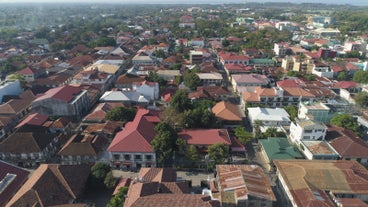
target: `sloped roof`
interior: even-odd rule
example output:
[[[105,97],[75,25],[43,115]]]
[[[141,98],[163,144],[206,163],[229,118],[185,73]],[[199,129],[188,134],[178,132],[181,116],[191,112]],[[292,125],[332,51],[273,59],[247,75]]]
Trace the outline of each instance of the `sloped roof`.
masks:
[[[141,197],[138,199],[131,205],[125,206],[128,207],[173,207],[171,206],[180,207],[217,207],[221,206],[219,202],[220,201],[211,200],[210,196],[206,196],[198,194],[154,194],[147,196]]]
[[[0,160],[0,180],[3,180],[7,175],[11,174],[16,176],[13,181],[10,182],[9,185],[4,188],[0,194],[0,206],[5,206],[5,202],[7,202],[16,192],[22,185],[24,183],[28,176],[29,172],[18,167],[12,165]]]
[[[368,158],[368,144],[362,139],[358,137],[355,133],[350,130],[339,127],[329,127],[327,132],[326,137],[331,137],[330,135],[334,133],[335,134],[335,138],[333,140],[329,141],[330,145],[338,152],[341,157],[346,158]]]
[[[61,86],[56,88],[53,88],[49,90],[44,94],[38,97],[35,101],[35,102],[51,98],[66,102],[69,102],[74,99],[75,96],[82,92],[82,88],[78,86],[66,85]]]
[[[30,106],[32,102],[35,98],[34,94],[29,90],[27,90],[20,95],[19,98],[9,100],[9,101],[5,103],[0,105],[0,114],[17,114],[24,110]]]
[[[216,103],[216,104],[212,109],[213,114],[214,113],[217,118],[228,121],[242,121],[242,114],[239,107],[238,106],[228,102],[223,101]]]
[[[301,88],[289,87],[285,87],[281,88],[284,90],[284,96],[288,96],[301,97],[314,97],[316,96],[312,94]]]
[[[232,78],[235,82],[240,83],[253,83],[266,84],[270,81],[269,80],[265,75],[255,74],[235,74],[230,76],[232,77]]]
[[[138,175],[139,179],[143,179],[144,182],[175,182],[177,178],[177,175],[175,169],[171,168],[141,168]]]
[[[155,135],[154,124],[148,121],[145,117],[151,111],[144,109],[138,109],[135,117],[133,121],[126,124],[124,129],[116,134],[108,149],[109,152],[155,152],[150,144],[153,139]]]
[[[50,206],[69,203],[72,200],[78,198],[81,194],[90,172],[90,167],[82,165],[69,165],[47,164],[41,164],[33,173],[32,175],[25,183],[8,203],[6,207],[42,206]]]
[[[123,125],[123,123],[122,122],[114,121],[106,121],[105,123],[93,124],[89,124],[83,132],[91,134],[102,133],[110,135],[114,135],[116,131],[120,129]]]
[[[61,149],[58,153],[59,155],[70,156],[68,155],[74,156],[78,155],[87,156],[97,156],[97,155],[102,149],[107,142],[107,141],[104,137],[97,135],[86,135],[74,134]]]
[[[54,134],[50,134],[39,132],[15,132],[8,137],[0,143],[0,151],[5,152],[13,153],[17,154],[22,153],[39,153],[43,151],[48,144],[52,142],[55,136]]]
[[[219,192],[226,192],[230,191],[236,196],[232,197],[237,200],[243,200],[250,195],[258,198],[272,201],[276,201],[276,198],[273,192],[270,184],[261,167],[254,165],[216,165],[217,175],[217,179],[219,187]]]
[[[28,116],[19,123],[15,128],[18,128],[26,124],[32,125],[36,125],[40,126],[44,124],[48,119],[48,116],[37,113],[35,113]]]
[[[293,199],[297,206],[304,207],[318,206],[321,207],[334,207],[335,205],[326,192],[328,191],[339,194],[368,194],[368,171],[356,161],[338,160],[275,160],[274,163],[280,175],[283,179],[289,190]]]
[[[231,146],[231,142],[230,137],[227,130],[225,129],[185,129],[178,133],[178,137],[185,140],[189,145],[210,145],[218,143],[223,143]]]
[[[289,114],[282,108],[267,108],[253,107],[249,107],[248,110],[249,118],[250,116],[253,121],[255,120],[268,121],[290,121],[289,116]]]
[[[300,159],[304,158],[302,154],[294,147],[288,142],[287,138],[279,138],[273,137],[271,138],[259,140],[265,151],[269,160],[272,161],[272,160],[291,159]]]

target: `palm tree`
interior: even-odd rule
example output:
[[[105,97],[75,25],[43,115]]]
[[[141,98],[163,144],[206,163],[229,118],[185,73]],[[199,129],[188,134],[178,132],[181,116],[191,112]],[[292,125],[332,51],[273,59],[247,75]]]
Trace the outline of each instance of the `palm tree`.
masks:
[[[255,139],[257,139],[257,140],[261,138],[262,138],[261,126],[262,128],[264,125],[262,121],[260,120],[256,120],[253,122],[253,126],[255,135]]]

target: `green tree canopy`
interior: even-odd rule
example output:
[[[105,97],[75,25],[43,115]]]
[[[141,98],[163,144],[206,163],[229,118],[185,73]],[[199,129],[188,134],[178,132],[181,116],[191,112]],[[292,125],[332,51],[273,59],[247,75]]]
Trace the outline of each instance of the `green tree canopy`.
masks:
[[[354,81],[358,83],[368,83],[368,71],[358,70],[360,71],[357,71],[354,73],[353,80]]]
[[[217,143],[208,147],[208,154],[210,158],[210,159],[214,160],[214,164],[223,164],[226,162],[229,155],[229,149],[228,145],[227,145],[223,143]]]
[[[111,111],[107,112],[105,117],[107,120],[116,121],[120,121],[125,122],[132,121],[134,118],[136,114],[136,109],[134,108],[129,108],[121,106],[114,108]]]
[[[89,179],[89,183],[93,188],[104,187],[108,187],[104,185],[104,182],[109,172],[111,172],[111,167],[107,164],[100,162],[96,162],[91,168],[91,173]]]
[[[180,113],[185,111],[186,110],[191,109],[192,106],[190,101],[188,97],[188,94],[183,90],[179,90],[172,96],[170,105],[178,112]]]
[[[368,105],[368,93],[363,91],[364,92],[361,92],[357,93],[354,97],[356,104],[361,107],[367,107]]]
[[[107,207],[122,207],[124,204],[126,195],[127,195],[129,188],[130,187],[123,187],[119,189],[117,194],[116,194],[112,197],[110,201],[107,205]]]
[[[156,135],[152,141],[151,143],[157,155],[158,159],[158,163],[162,166],[168,166],[172,163],[173,151],[176,147],[177,139],[177,134],[175,130],[168,124],[164,122],[160,122],[155,128]]]
[[[279,131],[278,130],[278,129],[274,127],[269,127],[271,128],[267,128],[265,132],[263,133],[265,138],[274,137],[285,137],[285,134],[283,132]]]
[[[358,122],[357,121],[354,117],[348,114],[338,114],[331,118],[330,123],[330,124],[345,128],[349,129],[353,131],[359,135],[360,137],[361,135],[361,133]]]
[[[289,105],[285,107],[284,106],[285,111],[289,114],[291,120],[294,121],[298,114],[298,107],[295,105]]]
[[[253,140],[254,138],[253,134],[245,130],[245,128],[241,126],[239,126],[235,128],[235,135],[241,143],[245,144]]]
[[[184,84],[193,91],[196,90],[197,87],[201,85],[201,82],[197,74],[193,71],[191,72],[187,72],[184,76]]]

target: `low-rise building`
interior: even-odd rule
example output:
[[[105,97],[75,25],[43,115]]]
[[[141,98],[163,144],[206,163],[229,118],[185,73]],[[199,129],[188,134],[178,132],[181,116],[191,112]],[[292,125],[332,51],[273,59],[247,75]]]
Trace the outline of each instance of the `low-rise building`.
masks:
[[[291,121],[290,130],[290,137],[291,141],[299,144],[302,140],[324,140],[326,135],[327,129],[327,125],[326,127],[323,123],[319,123],[315,121],[306,119],[302,120],[296,118],[295,123]]]
[[[306,140],[302,140],[300,143],[300,148],[306,159],[311,160],[335,160],[339,159],[339,155],[327,141]]]
[[[223,81],[223,77],[222,74],[214,72],[210,73],[197,73],[197,75],[201,81],[202,85],[206,86],[217,85],[217,86],[221,85]]]
[[[253,126],[256,121],[261,121],[263,126],[261,128],[262,132],[266,130],[266,128],[273,127],[279,128],[280,127],[285,126],[289,126],[291,121],[290,122],[290,117],[288,113],[282,108],[265,108],[255,107],[252,107],[248,108],[248,117],[251,124]]]

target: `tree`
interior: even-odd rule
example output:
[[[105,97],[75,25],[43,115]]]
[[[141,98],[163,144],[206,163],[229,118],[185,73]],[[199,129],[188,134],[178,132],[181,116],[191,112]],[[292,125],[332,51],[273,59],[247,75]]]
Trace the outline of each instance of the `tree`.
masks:
[[[185,111],[186,110],[190,109],[192,105],[191,104],[187,94],[184,90],[179,90],[172,96],[171,101],[171,107],[173,107],[176,111],[180,113]]]
[[[168,124],[164,122],[160,122],[155,128],[156,135],[152,141],[151,143],[157,155],[158,159],[158,163],[162,166],[168,166],[171,164],[173,155],[173,150],[175,149],[177,140],[177,134],[175,130]]]
[[[337,77],[337,78],[339,81],[344,80],[349,80],[350,79],[349,74],[349,72],[345,70],[344,70],[340,72],[339,73]]]
[[[223,143],[217,143],[208,147],[208,152],[210,159],[214,160],[214,164],[224,164],[227,160],[229,153],[229,149],[228,145],[227,145]]]
[[[254,138],[253,134],[247,131],[246,131],[244,127],[239,126],[235,128],[235,135],[241,143],[245,144],[249,142]]]
[[[199,159],[199,155],[197,150],[195,146],[194,145],[190,145],[187,149],[185,155],[185,156],[188,161],[190,165],[190,167],[194,167],[196,163],[197,163]]]
[[[357,82],[358,83],[368,83],[368,71],[358,70],[360,71],[356,71],[353,76],[353,81]]]
[[[98,39],[90,43],[90,47],[92,48],[97,47],[112,46],[116,46],[116,40],[114,38],[108,37],[99,37]]]
[[[296,71],[290,70],[292,71],[288,71],[286,75],[288,76],[295,77],[299,77],[300,75],[301,74],[297,71]]]
[[[136,114],[136,109],[134,108],[129,108],[121,106],[114,108],[108,112],[107,112],[105,117],[107,120],[116,121],[120,121],[125,122],[132,121],[134,118]]]
[[[357,105],[361,107],[367,107],[368,105],[368,93],[363,91],[364,92],[360,92],[356,94],[354,98]]]
[[[348,129],[352,130],[360,136],[361,134],[361,133],[358,122],[357,121],[354,117],[348,114],[338,114],[331,118],[330,123],[330,124],[334,125]]]
[[[270,127],[272,128],[268,128],[263,134],[265,135],[263,136],[267,138],[270,137],[285,137],[285,134],[284,133],[277,130],[278,129],[274,127]]]
[[[254,137],[257,139],[261,139],[263,136],[262,132],[261,131],[261,127],[265,126],[264,125],[262,121],[260,120],[255,120],[253,124],[254,132],[255,133]]]
[[[114,188],[116,184],[116,180],[113,176],[112,171],[111,171],[107,173],[104,179],[104,183],[105,185],[108,189],[112,189]]]
[[[197,87],[201,85],[201,82],[198,76],[195,72],[191,71],[193,72],[189,72],[184,75],[184,84],[193,91],[196,90]]]
[[[104,186],[104,182],[106,177],[109,172],[111,172],[111,167],[107,164],[100,162],[98,162],[94,164],[91,169],[91,173],[89,179],[89,184],[93,187],[100,187]]]
[[[120,207],[124,205],[126,195],[127,195],[129,188],[130,187],[123,187],[119,189],[117,194],[116,194],[112,197],[110,201],[107,205],[107,207]]]
[[[285,111],[289,114],[291,120],[294,121],[298,114],[298,107],[295,105],[289,105],[285,107],[284,106]]]

